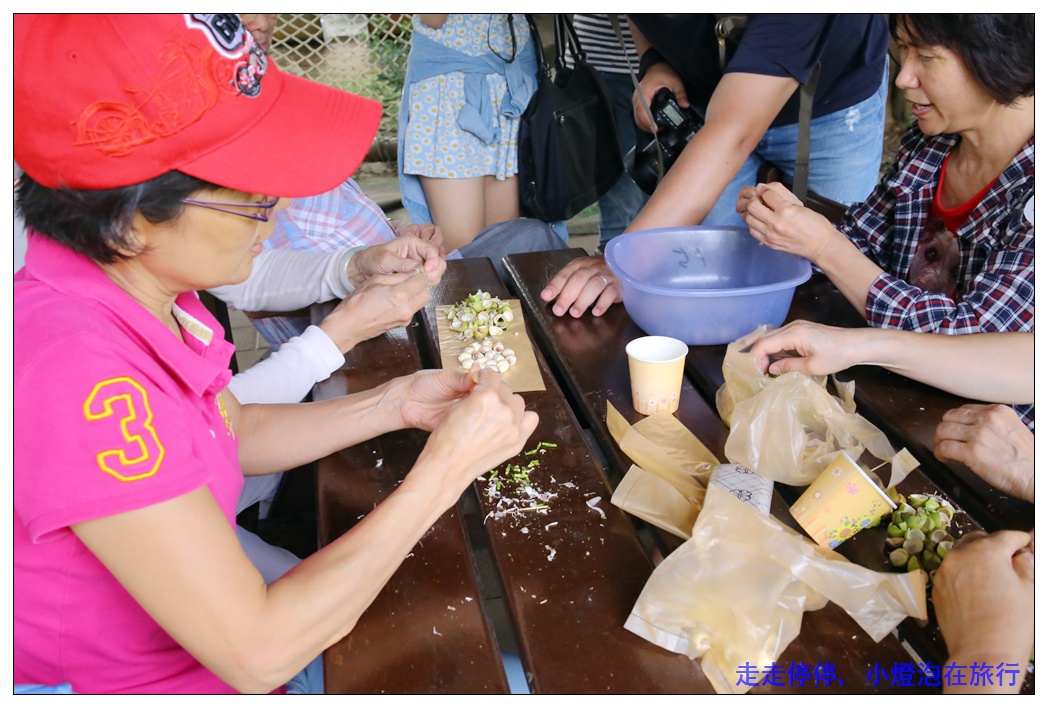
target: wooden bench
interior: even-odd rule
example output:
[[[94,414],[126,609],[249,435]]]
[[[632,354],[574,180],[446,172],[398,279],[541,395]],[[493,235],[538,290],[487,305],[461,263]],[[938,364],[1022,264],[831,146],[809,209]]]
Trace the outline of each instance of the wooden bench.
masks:
[[[325,689],[326,693],[436,693],[440,694],[509,693],[509,686],[477,573],[462,512],[457,506],[445,513],[408,556],[349,635],[324,652]],[[390,433],[317,461],[318,523],[320,548],[336,540],[393,491],[410,470],[425,442],[426,434],[414,430]],[[350,351],[344,368],[314,388],[313,397],[317,401],[368,389],[397,376],[409,374],[422,368],[417,324],[363,342]],[[313,321],[320,321],[334,304],[313,308]]]

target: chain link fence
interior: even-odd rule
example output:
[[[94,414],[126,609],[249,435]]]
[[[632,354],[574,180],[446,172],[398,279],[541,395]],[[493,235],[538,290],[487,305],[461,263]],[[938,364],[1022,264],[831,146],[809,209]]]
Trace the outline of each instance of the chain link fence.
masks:
[[[410,46],[411,14],[286,14],[280,14],[270,53],[281,70],[379,101],[383,107],[383,115],[377,138],[381,142],[395,141],[400,99]]]

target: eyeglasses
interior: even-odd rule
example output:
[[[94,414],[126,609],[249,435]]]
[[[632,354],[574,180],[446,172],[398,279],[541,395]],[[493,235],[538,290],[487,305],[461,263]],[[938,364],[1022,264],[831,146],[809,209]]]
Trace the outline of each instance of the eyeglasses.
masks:
[[[182,203],[231,214],[262,222],[269,222],[270,211],[281,201],[278,197],[272,197],[264,201],[254,202],[225,202],[205,201],[186,198],[179,199]],[[251,213],[245,213],[228,207],[251,209],[257,209],[261,212]]]

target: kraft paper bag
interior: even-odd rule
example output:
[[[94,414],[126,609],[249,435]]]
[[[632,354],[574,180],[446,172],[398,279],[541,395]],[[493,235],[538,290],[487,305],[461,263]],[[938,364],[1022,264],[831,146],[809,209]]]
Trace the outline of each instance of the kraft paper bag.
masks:
[[[776,520],[735,498],[727,489],[711,484],[691,538],[658,565],[650,577],[625,624],[625,628],[666,649],[701,661],[702,668],[718,693],[744,693],[750,688],[735,683],[744,665],[766,666],[774,663],[800,631],[803,612],[824,607],[829,600],[841,606],[876,642],[884,639],[906,616],[927,619],[925,576],[921,571],[905,573],[877,572],[852,563],[834,551],[819,546]]]
[[[616,488],[611,499],[612,504],[652,525],[686,540],[691,536],[692,528],[699,515],[701,504],[691,502],[672,485],[667,482],[660,476],[647,471],[634,464]]]
[[[671,413],[661,412],[648,416],[631,426],[621,414],[608,401],[607,406],[607,424],[610,433],[624,453],[638,466],[648,472],[658,475],[694,505],[700,506],[712,468],[721,463],[712,452]]]

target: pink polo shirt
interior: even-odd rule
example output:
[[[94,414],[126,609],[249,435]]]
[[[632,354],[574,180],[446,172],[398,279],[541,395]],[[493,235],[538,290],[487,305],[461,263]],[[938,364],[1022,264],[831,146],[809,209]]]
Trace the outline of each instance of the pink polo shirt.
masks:
[[[72,524],[153,505],[206,485],[233,526],[236,503],[243,481],[237,457],[237,443],[216,397],[231,379],[228,364],[234,347],[223,339],[222,329],[192,292],[180,295],[176,303],[185,343],[110,280],[94,262],[38,234],[29,233],[25,268],[16,275],[14,294],[14,683],[71,684],[75,692],[210,693],[233,691],[163,631],[69,528]]]

